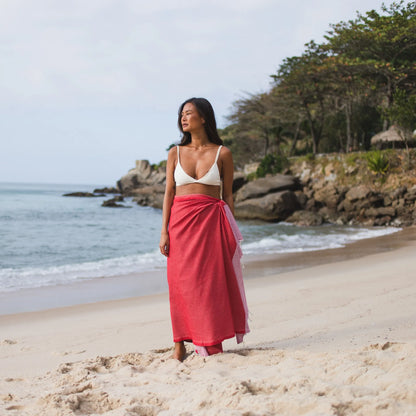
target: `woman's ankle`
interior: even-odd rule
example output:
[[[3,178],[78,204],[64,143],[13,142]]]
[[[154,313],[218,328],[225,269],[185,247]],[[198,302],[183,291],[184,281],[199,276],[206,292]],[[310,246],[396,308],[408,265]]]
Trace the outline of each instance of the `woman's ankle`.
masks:
[[[186,349],[183,341],[181,342],[175,342],[173,357],[174,358],[182,362],[184,358],[186,353]]]

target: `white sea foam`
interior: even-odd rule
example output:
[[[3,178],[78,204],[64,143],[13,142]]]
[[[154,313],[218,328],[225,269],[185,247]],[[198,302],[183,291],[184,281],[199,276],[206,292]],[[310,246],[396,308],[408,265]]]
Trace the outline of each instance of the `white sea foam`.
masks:
[[[319,233],[314,229],[305,229],[304,233],[289,234],[281,233],[276,233],[270,236],[260,239],[260,240],[242,244],[242,249],[244,254],[261,254],[290,253],[328,249],[340,248],[352,242],[368,238],[372,238],[391,234],[400,230],[389,226],[388,228],[374,228],[370,229],[354,228],[337,229],[334,233],[329,227],[325,233],[325,228],[321,228]]]
[[[30,268],[12,269],[8,268],[0,269],[0,292],[14,291],[21,289],[66,284],[77,281],[98,278],[116,276],[139,272],[160,270],[164,268],[166,264],[165,258],[157,251],[149,253],[120,257],[92,262],[88,262],[42,268],[34,267]]]

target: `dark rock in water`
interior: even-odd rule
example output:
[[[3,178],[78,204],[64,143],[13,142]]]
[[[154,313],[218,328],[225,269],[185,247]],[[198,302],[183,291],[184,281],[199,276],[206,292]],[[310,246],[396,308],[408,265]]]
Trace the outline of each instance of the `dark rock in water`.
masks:
[[[253,198],[238,202],[235,205],[235,216],[239,219],[259,219],[267,221],[280,221],[284,220],[296,210],[300,208],[296,195],[291,191],[281,191],[283,192],[272,193],[260,198]]]
[[[295,212],[290,216],[285,221],[301,226],[317,226],[322,224],[323,222],[323,218],[321,214],[309,211],[304,210],[300,210]]]
[[[124,200],[125,199],[121,196],[117,196],[117,197],[112,198],[103,202],[102,205],[104,207],[124,208],[132,208],[121,204],[116,203]]]
[[[104,197],[107,195],[103,194],[95,194],[88,192],[75,192],[71,193],[63,194],[63,196],[76,197]]]
[[[114,194],[121,193],[119,192],[121,191],[114,187],[103,187],[105,188],[100,188],[94,189],[93,193],[108,194]]]
[[[285,190],[299,190],[300,186],[299,182],[295,177],[288,175],[277,174],[277,175],[259,179],[248,183],[239,190],[236,195],[236,202],[241,201],[253,198],[258,198],[263,196],[269,194]]]

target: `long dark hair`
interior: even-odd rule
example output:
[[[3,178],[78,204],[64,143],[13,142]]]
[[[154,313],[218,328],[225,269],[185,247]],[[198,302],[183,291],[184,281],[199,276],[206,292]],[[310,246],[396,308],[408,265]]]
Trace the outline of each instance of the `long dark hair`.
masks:
[[[204,127],[210,142],[220,145],[223,145],[223,142],[219,135],[217,131],[215,116],[214,111],[212,106],[208,100],[204,98],[194,98],[187,99],[180,107],[178,113],[178,126],[180,131],[182,132],[182,136],[180,144],[182,146],[191,143],[191,133],[183,131],[181,121],[182,113],[184,106],[188,103],[192,103],[195,107],[201,117],[205,120]]]

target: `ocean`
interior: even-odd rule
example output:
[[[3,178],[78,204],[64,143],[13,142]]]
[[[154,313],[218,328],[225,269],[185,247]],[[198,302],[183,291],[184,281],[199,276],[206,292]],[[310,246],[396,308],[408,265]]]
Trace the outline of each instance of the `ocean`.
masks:
[[[79,191],[92,191],[97,185],[68,185],[0,183],[0,293],[15,292],[20,290],[64,285],[107,277],[119,277],[135,273],[162,271],[166,269],[166,260],[159,252],[158,245],[160,236],[161,210],[139,206],[127,197],[124,204],[130,208],[110,208],[100,207],[104,197],[85,198],[63,197],[64,193]],[[396,232],[398,228],[369,228],[342,226],[299,227],[285,223],[265,223],[257,221],[238,221],[244,240],[242,246],[245,262],[259,255],[310,251],[342,247],[357,240],[375,237]]]

